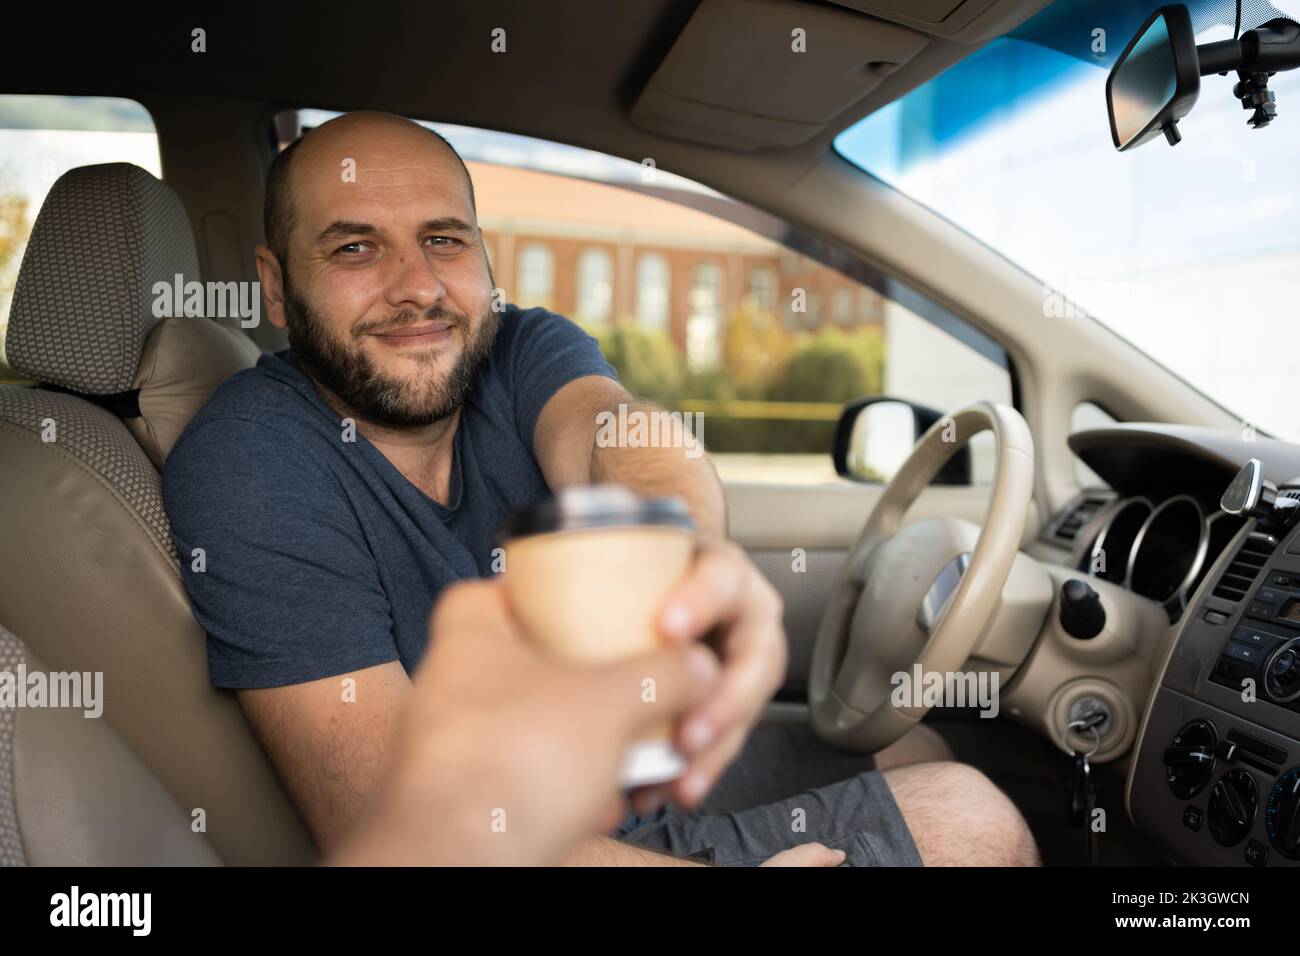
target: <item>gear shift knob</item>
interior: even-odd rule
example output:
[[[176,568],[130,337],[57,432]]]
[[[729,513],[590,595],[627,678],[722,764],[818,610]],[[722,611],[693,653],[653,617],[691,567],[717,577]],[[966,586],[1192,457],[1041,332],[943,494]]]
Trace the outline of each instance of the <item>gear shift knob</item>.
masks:
[[[1221,497],[1220,508],[1225,512],[1243,517],[1265,518],[1271,515],[1277,496],[1277,489],[1275,485],[1263,477],[1263,464],[1258,458],[1251,458],[1240,470]]]

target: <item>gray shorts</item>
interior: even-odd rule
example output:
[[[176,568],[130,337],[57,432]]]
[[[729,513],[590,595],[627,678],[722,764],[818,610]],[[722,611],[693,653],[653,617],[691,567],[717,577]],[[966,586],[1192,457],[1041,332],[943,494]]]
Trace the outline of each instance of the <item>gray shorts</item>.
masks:
[[[720,866],[756,866],[780,851],[813,841],[846,852],[846,866],[922,866],[920,855],[890,789],[879,771],[868,771],[830,785],[758,807],[727,813],[688,813],[671,806],[639,820],[638,824],[618,837],[625,842],[681,857],[692,857]]]

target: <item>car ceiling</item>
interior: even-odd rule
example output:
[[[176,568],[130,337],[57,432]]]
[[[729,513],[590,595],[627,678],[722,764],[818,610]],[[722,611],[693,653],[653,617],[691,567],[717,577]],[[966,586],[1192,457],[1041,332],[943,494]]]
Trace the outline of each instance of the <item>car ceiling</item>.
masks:
[[[381,109],[413,117],[526,134],[639,160],[651,156],[660,168],[681,173],[758,204],[772,205],[784,188],[826,157],[832,139],[841,129],[913,88],[1046,6],[1045,0],[846,0],[837,3],[778,0],[547,0],[543,2],[477,0],[401,5],[326,2],[300,9],[277,5],[216,5],[198,13],[152,10],[145,14],[81,13],[74,19],[53,6],[45,30],[39,14],[23,25],[30,42],[12,45],[0,66],[0,92],[127,96],[148,105],[157,98],[206,97],[338,110]],[[829,119],[817,117],[817,131],[803,142],[740,152],[644,128],[631,115],[639,98],[701,5],[722,4],[739,38],[775,6],[831,29],[811,34],[809,45],[831,32],[870,42],[873,30],[898,32],[900,22],[923,39],[917,54]],[[724,83],[737,64],[723,56],[694,66],[693,84]],[[191,53],[191,29],[205,29],[207,52]],[[506,54],[491,52],[492,30],[506,29]],[[874,8],[896,22],[874,19],[850,7]],[[920,11],[930,19],[921,24],[911,15]]]

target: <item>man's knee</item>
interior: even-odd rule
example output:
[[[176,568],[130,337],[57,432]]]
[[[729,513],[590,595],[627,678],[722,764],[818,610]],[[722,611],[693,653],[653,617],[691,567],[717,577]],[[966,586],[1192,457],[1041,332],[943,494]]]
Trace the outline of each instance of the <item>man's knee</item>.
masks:
[[[872,755],[877,770],[883,771],[902,766],[925,763],[953,761],[955,757],[951,747],[941,735],[930,726],[925,724],[917,724],[895,742]]]
[[[886,770],[883,775],[891,790],[916,844],[924,865],[1041,866],[1037,845],[1025,821],[1011,800],[980,771],[968,765],[952,762],[938,762],[913,765]]]

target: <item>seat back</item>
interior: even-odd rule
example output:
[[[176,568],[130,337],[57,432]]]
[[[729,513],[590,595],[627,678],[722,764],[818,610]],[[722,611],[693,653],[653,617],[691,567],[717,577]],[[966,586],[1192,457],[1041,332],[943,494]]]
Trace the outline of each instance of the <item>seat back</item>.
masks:
[[[203,816],[187,814],[103,718],[94,716],[95,700],[93,681],[55,675],[8,630],[0,626],[0,672],[15,676],[3,691],[15,702],[21,697],[25,706],[0,706],[0,866],[29,865],[49,866],[220,865],[220,860],[205,836]],[[49,688],[60,685],[71,690],[69,701],[50,693]],[[31,706],[37,686],[46,687],[41,706]]]
[[[181,428],[225,377],[253,363],[257,351],[246,338],[208,319],[156,313],[155,283],[198,280],[197,254],[183,207],[175,194],[150,174],[127,163],[73,169],[55,183],[35,223],[15,289],[6,349],[10,363],[39,386],[0,385],[0,600],[0,617],[46,665],[59,671],[103,672],[105,721],[189,815],[202,809],[211,848],[228,864],[296,864],[314,860],[314,844],[230,692],[213,689],[208,677],[204,633],[192,616],[163,506],[159,468]]]

